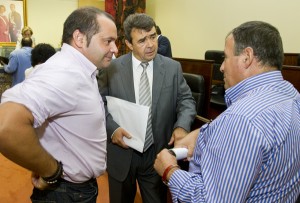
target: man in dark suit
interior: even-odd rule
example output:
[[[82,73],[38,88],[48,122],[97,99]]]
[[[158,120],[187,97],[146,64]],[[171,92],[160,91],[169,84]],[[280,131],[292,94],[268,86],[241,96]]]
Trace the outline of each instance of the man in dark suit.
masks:
[[[141,104],[141,92],[139,87],[142,75],[146,72],[150,88],[149,93],[151,97],[149,120],[148,127],[152,125],[149,131],[152,131],[152,143],[149,148],[144,148],[142,153],[128,147],[123,140],[124,136],[130,139],[131,135],[127,131],[116,123],[111,115],[107,111],[107,134],[108,138],[107,153],[107,169],[109,177],[110,203],[133,203],[136,192],[136,181],[137,179],[144,203],[166,203],[167,191],[160,178],[153,168],[154,161],[158,152],[165,147],[170,147],[182,138],[190,131],[190,127],[196,114],[195,105],[190,89],[184,79],[180,63],[171,59],[157,54],[157,36],[153,19],[145,14],[138,13],[129,16],[124,22],[125,40],[126,44],[132,52],[128,53],[113,60],[109,68],[100,71],[98,81],[100,92],[104,100],[107,95],[119,98],[134,103]],[[143,70],[141,63],[148,63],[148,67]]]
[[[156,31],[158,35],[158,49],[157,53],[162,55],[168,57],[172,58],[172,53],[171,44],[168,38],[167,37],[162,35],[159,26],[156,25]]]

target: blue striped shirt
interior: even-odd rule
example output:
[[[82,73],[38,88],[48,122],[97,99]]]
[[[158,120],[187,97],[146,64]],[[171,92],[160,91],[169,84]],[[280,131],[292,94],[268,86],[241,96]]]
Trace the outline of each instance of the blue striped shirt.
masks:
[[[210,124],[205,124],[200,130],[193,157],[190,163],[189,172],[177,170],[173,173],[169,182],[169,187],[172,194],[173,202],[215,202],[219,203],[258,202],[295,202],[300,192],[300,96],[296,89],[288,82],[284,80],[280,71],[271,71],[247,79],[227,90],[225,97],[228,108]]]

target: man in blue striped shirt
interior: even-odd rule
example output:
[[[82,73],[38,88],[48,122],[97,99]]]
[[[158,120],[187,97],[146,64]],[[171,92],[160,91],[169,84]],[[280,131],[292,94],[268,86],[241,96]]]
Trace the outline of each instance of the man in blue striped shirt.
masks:
[[[247,22],[232,30],[227,36],[225,42],[225,59],[220,69],[224,74],[226,104],[228,108],[210,124],[206,124],[199,129],[192,132],[178,146],[187,146],[191,155],[189,172],[178,169],[176,158],[165,149],[158,154],[154,167],[168,185],[172,195],[173,202],[223,202],[227,203],[250,202],[295,202],[300,192],[300,96],[298,91],[288,82],[284,80],[280,71],[283,63],[283,49],[281,37],[277,29],[268,23],[257,21]]]

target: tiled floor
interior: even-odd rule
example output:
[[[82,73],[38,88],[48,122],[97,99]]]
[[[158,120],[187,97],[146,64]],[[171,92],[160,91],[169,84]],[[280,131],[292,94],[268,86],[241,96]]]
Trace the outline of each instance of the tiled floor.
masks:
[[[25,169],[20,167],[4,157],[4,156],[0,154],[0,202],[7,203],[29,203],[31,202],[29,198],[32,190],[32,185],[30,179],[31,173]],[[108,189],[107,174],[105,174],[97,179],[99,188],[99,193],[97,203],[109,203]],[[142,203],[139,193],[138,193],[135,200],[135,203]]]

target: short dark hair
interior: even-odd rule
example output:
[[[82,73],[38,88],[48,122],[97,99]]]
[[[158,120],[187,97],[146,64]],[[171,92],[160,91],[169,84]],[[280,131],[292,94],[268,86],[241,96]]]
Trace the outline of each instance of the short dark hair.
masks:
[[[156,25],[156,31],[158,35],[161,35],[161,31],[159,26]]]
[[[43,43],[39,43],[32,49],[31,54],[31,63],[33,67],[37,65],[38,64],[46,62],[48,59],[56,53],[56,50],[49,44]]]
[[[123,24],[125,36],[125,40],[126,38],[131,44],[132,42],[131,32],[133,28],[140,29],[147,31],[147,32],[151,30],[155,25],[155,23],[153,19],[149,16],[143,13],[134,13],[136,14],[132,14],[127,17]]]
[[[21,43],[21,47],[32,47],[32,39],[29,37],[24,37],[26,38],[22,38]]]
[[[244,23],[232,30],[229,34],[233,35],[235,46],[235,55],[240,55],[243,50],[247,47],[251,47],[254,51],[254,55],[261,64],[273,67],[277,67],[278,70],[281,70],[283,62],[284,56],[283,46],[281,37],[279,31],[273,26],[268,23],[260,21],[251,21]]]
[[[97,19],[97,17],[100,15],[104,16],[110,19],[114,22],[114,20],[112,16],[104,11],[94,7],[84,7],[77,9],[70,14],[64,23],[62,41],[62,43],[65,43],[70,44],[73,36],[74,31],[78,29],[81,33],[85,34],[87,38],[87,46],[89,46],[92,36],[100,32],[101,27],[100,29]]]

